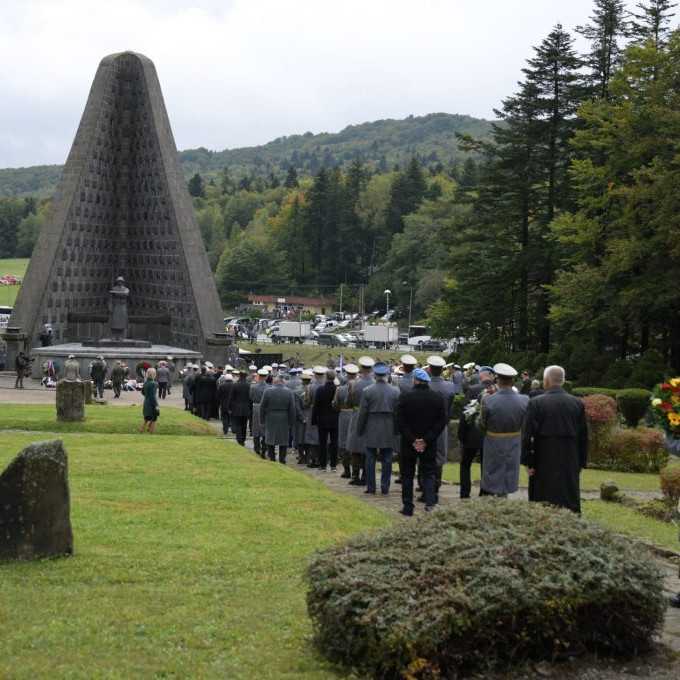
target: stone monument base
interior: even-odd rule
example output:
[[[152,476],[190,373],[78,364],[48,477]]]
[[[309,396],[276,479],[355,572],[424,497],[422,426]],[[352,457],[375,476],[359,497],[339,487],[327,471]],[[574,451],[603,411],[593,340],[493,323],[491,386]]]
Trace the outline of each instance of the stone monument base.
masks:
[[[56,400],[57,420],[64,422],[74,422],[83,421],[85,417],[85,410],[86,384],[81,381],[73,381],[61,380],[57,383],[56,392]]]
[[[152,344],[149,348],[117,346],[113,347],[95,347],[78,343],[66,343],[47,347],[35,347],[30,350],[30,356],[34,358],[31,377],[38,380],[42,378],[42,364],[49,360],[58,363],[59,377],[63,374],[64,365],[69,355],[74,355],[80,366],[80,375],[85,381],[89,376],[89,365],[99,356],[103,356],[109,368],[113,366],[118,359],[126,363],[130,371],[130,376],[134,378],[136,365],[141,362],[147,362],[155,367],[160,360],[168,360],[169,356],[175,368],[172,380],[178,380],[180,371],[189,363],[200,363],[202,355],[198,352],[170,346]]]
[[[83,343],[84,347],[108,348],[125,349],[151,348],[153,346],[151,342],[142,340],[124,339],[125,340],[105,339],[99,339],[101,340],[88,341]]]

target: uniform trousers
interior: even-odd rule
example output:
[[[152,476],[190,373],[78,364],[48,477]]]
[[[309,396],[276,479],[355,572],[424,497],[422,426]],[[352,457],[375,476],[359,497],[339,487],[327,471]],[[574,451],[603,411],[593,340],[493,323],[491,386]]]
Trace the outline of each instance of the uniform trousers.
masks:
[[[367,492],[376,493],[376,460],[379,453],[382,454],[381,485],[381,490],[384,495],[389,492],[392,470],[392,462],[393,448],[374,448],[366,447],[366,460],[365,462],[366,480]]]
[[[159,394],[159,398],[164,399],[166,398],[167,394],[169,394],[168,386],[168,382],[159,382],[158,384]]]
[[[209,420],[211,415],[212,409],[212,404],[208,402],[203,402],[205,403],[200,403],[196,404],[198,414],[201,418],[205,420]]]
[[[112,385],[114,394],[114,398],[119,398],[121,393],[122,385],[121,383],[114,382]]]
[[[222,419],[223,435],[227,435],[229,431],[230,419],[229,414],[224,412],[222,412],[221,421]]]
[[[325,470],[327,466],[329,456],[330,458],[330,466],[333,470],[337,465],[337,456],[338,428],[328,429],[320,426],[318,427],[319,439],[319,467]],[[327,444],[330,439],[330,445]]]
[[[279,463],[286,464],[287,446],[279,446]],[[272,461],[276,461],[276,445],[268,445],[267,447],[269,459]]]
[[[247,420],[247,416],[234,416],[230,416],[232,432],[235,434],[238,444],[243,445],[245,444],[246,436]]]
[[[411,515],[414,509],[413,494],[414,480],[416,473],[416,463],[418,466],[426,507],[433,507],[436,503],[436,494],[435,490],[437,470],[436,457],[436,444],[432,444],[421,454],[417,454],[415,450],[409,451],[410,447],[406,442],[402,442],[401,459],[402,499],[404,512]]]
[[[473,448],[463,447],[460,465],[460,498],[469,498],[471,494],[471,465],[479,452],[481,463],[483,454],[481,448]]]

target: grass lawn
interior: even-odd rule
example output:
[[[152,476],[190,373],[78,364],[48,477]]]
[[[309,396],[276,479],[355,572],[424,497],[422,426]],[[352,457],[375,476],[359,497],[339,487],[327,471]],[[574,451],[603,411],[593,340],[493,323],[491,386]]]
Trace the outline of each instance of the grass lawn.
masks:
[[[71,433],[75,432],[121,434],[136,433],[142,422],[141,397],[139,406],[133,405],[126,407],[99,405],[86,406],[86,419],[83,423],[57,422],[55,406],[51,405],[31,405],[3,403],[0,407],[0,430],[15,430],[42,431],[56,433]],[[157,425],[156,433],[164,435],[215,435],[215,431],[204,421],[182,410],[167,407],[162,409]]]
[[[261,344],[239,343],[239,347],[250,352],[255,352],[259,349],[261,353],[282,353],[284,361],[291,357],[303,362],[306,367],[311,367],[316,364],[325,365],[329,359],[336,361],[340,354],[343,354],[345,362],[357,363],[359,357],[367,355],[377,359],[398,361],[405,352],[380,350],[336,347],[332,348],[325,346],[290,344]],[[422,363],[434,353],[409,351],[414,356]]]
[[[583,501],[582,506],[583,517],[599,523],[616,532],[641,538],[646,541],[677,552],[680,548],[678,540],[678,531],[677,526],[646,517],[632,509],[617,503],[609,503],[599,500]]]
[[[345,677],[316,654],[309,643],[310,628],[301,576],[311,552],[360,531],[388,524],[389,517],[350,497],[332,494],[320,483],[289,468],[261,460],[253,454],[222,440],[186,436],[63,434],[69,458],[75,554],[72,558],[0,565],[0,677],[132,678],[137,677],[316,679]],[[0,469],[36,436],[4,431],[0,437]]]
[[[598,491],[602,482],[611,480],[616,483],[622,491],[660,492],[659,479],[659,474],[628,473],[607,471],[592,469],[585,469],[581,475],[581,491]],[[450,463],[445,466],[443,475],[444,479],[455,484],[459,483],[459,463]],[[472,479],[478,481],[481,477],[480,464],[472,464]],[[528,486],[528,480],[525,467],[520,467],[520,486]]]
[[[12,275],[24,278],[26,269],[28,265],[29,259],[0,259],[0,277],[7,275]],[[13,306],[21,286],[0,286],[0,305],[6,305]]]

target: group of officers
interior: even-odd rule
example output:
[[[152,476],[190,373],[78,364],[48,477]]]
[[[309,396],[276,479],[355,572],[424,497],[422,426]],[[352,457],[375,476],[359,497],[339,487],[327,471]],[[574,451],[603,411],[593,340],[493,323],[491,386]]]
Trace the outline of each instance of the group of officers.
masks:
[[[526,465],[530,476],[530,499],[546,501],[580,512],[579,476],[587,458],[587,433],[583,404],[563,391],[564,370],[557,366],[547,368],[542,390],[509,365],[484,366],[447,364],[442,356],[429,356],[422,368],[412,355],[403,355],[397,368],[367,356],[333,369],[317,365],[311,369],[282,365],[216,370],[209,364],[189,367],[183,383],[185,407],[205,418],[220,417],[225,435],[231,430],[239,443],[244,446],[249,428],[257,455],[285,464],[290,450],[295,450],[298,464],[335,473],[339,462],[350,485],[365,486],[365,494],[377,494],[376,463],[381,461],[379,492],[386,495],[390,491],[393,461],[398,462],[404,515],[414,514],[414,484],[417,480],[426,512],[438,505],[443,467],[448,458],[448,428],[457,394],[464,394],[467,406],[456,431],[461,444],[461,498],[471,496],[471,465],[478,456],[482,462],[481,495],[505,496],[518,490],[520,464]]]

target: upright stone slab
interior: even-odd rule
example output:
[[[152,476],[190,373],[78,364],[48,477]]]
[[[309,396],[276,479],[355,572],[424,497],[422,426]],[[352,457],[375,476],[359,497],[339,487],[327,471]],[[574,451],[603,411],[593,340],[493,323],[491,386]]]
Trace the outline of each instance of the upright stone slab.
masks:
[[[0,560],[26,560],[54,556],[73,554],[73,539],[70,518],[70,503],[68,478],[67,455],[61,440],[32,443],[18,455],[0,476]]]
[[[181,168],[154,63],[141,54],[126,52],[105,57],[99,65],[89,97],[46,223],[36,245],[9,324],[27,336],[29,346],[35,346],[43,323],[53,325],[54,344],[95,340],[109,336],[109,299],[116,277],[123,276],[129,289],[129,337],[204,353],[210,340],[223,330],[223,316],[216,288]]]
[[[64,422],[77,422],[85,420],[85,396],[86,384],[81,381],[60,380],[57,384],[56,391],[56,400],[57,420]]]

